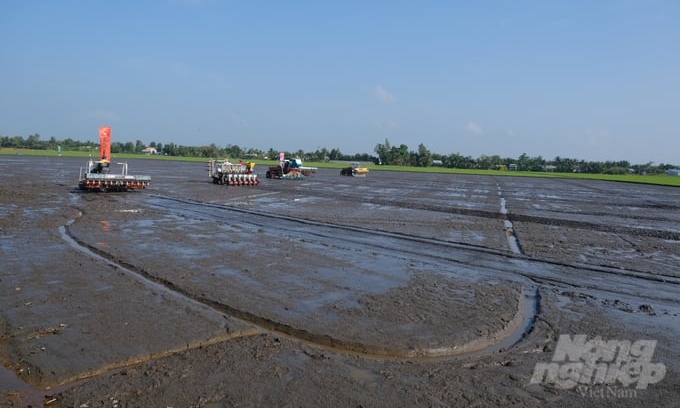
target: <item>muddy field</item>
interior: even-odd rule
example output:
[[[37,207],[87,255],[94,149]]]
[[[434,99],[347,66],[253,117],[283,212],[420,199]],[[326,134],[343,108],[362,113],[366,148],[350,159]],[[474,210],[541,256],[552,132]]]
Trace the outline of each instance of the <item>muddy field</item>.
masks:
[[[129,160],[130,173],[151,175],[151,186],[146,190],[123,193],[87,193],[76,190],[80,158],[0,156],[0,406],[101,407],[356,406],[677,406],[680,394],[680,188],[566,179],[445,175],[372,171],[365,177],[342,177],[337,170],[322,169],[304,180],[264,180],[264,166],[255,167],[263,182],[257,187],[227,187],[210,183],[206,164]],[[536,366],[553,362],[560,335],[625,342],[656,341],[651,362],[665,369],[643,388],[640,381],[580,382],[577,388],[547,380],[532,381]],[[640,370],[624,364],[628,379],[642,378]]]

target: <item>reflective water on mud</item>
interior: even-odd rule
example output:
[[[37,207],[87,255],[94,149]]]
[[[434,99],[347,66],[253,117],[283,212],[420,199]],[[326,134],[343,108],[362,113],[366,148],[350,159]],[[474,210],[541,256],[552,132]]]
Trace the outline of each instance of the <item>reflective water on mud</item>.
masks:
[[[532,331],[543,293],[554,294],[565,314],[585,318],[589,313],[573,306],[582,299],[596,300],[621,321],[634,326],[647,316],[652,331],[662,327],[677,331],[680,258],[677,254],[680,194],[674,189],[642,186],[632,190],[615,183],[509,177],[397,174],[376,171],[363,179],[338,179],[337,171],[321,171],[305,180],[264,180],[258,188],[235,188],[210,184],[203,164],[135,161],[129,166],[153,177],[148,191],[107,194],[84,194],[67,187],[50,194],[59,198],[40,201],[40,191],[0,202],[2,256],[13,272],[1,276],[3,284],[18,281],[27,274],[48,269],[54,252],[33,250],[30,235],[22,226],[45,225],[40,248],[70,247],[72,265],[83,259],[102,265],[99,276],[133,276],[151,296],[149,302],[160,306],[164,297],[173,298],[174,304],[206,307],[274,333],[341,353],[413,361],[475,353],[480,356],[516,347]],[[0,169],[40,165],[54,170],[61,180],[71,180],[76,172],[73,159],[13,159],[0,161]],[[67,280],[57,273],[24,290],[33,303],[44,292],[49,296]],[[117,284],[87,276],[91,296],[127,296],[125,292]],[[369,369],[348,367],[347,375],[355,381],[377,386],[381,378]],[[10,334],[17,331],[23,311],[15,306],[2,311]],[[2,295],[3,306],[18,304],[10,295]],[[10,385],[19,380],[1,372]],[[30,264],[22,260],[30,253]]]

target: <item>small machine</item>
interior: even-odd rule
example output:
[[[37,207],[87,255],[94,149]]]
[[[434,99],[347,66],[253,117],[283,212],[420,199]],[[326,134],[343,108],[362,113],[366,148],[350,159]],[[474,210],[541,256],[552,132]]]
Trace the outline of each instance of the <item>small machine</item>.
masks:
[[[265,175],[269,179],[285,179],[300,180],[315,173],[317,169],[316,167],[311,167],[303,166],[301,159],[297,158],[292,160],[284,158],[284,153],[280,153],[279,165],[269,167]]]
[[[125,191],[137,189],[145,189],[150,183],[150,176],[146,175],[132,175],[128,174],[128,167],[127,163],[115,163],[122,167],[119,173],[111,172],[111,127],[100,127],[99,131],[100,137],[100,151],[99,160],[89,159],[86,166],[80,169],[78,186],[80,190],[105,192],[112,191]]]
[[[363,177],[369,172],[368,168],[362,166],[357,162],[351,162],[351,166],[342,168],[340,174],[344,176]]]
[[[212,178],[213,184],[217,184],[231,186],[255,186],[259,185],[259,180],[253,172],[255,164],[252,162],[235,164],[226,159],[222,160],[210,159],[208,162],[208,168],[209,176]]]

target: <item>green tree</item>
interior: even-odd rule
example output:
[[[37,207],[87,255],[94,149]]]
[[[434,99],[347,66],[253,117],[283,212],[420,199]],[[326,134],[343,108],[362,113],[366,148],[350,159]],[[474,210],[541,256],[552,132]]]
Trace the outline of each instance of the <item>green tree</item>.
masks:
[[[392,162],[387,164],[392,164],[400,166],[404,166],[412,164],[410,161],[410,154],[407,145],[401,144],[398,148],[394,146],[390,149],[390,154]]]
[[[244,155],[243,149],[237,145],[228,144],[225,149],[226,153],[228,157],[237,159],[243,157]]]
[[[25,147],[30,149],[34,149],[38,147],[39,143],[40,135],[36,133],[37,134],[29,135],[25,146]]]
[[[421,143],[418,148],[417,156],[416,161],[416,165],[419,167],[430,167],[433,160],[431,152],[427,149],[423,143]]]
[[[442,158],[443,165],[449,168],[463,169],[467,169],[473,167],[474,161],[471,157],[467,156],[467,157],[463,156],[459,153],[454,153]]]
[[[375,146],[374,151],[380,160],[385,164],[392,164],[392,160],[391,151],[392,149],[388,139],[386,137],[384,145],[379,143]]]
[[[330,160],[342,160],[342,155],[341,151],[337,148],[334,148],[330,150],[329,155],[328,155]]]
[[[266,152],[266,156],[271,160],[275,160],[278,161],[279,157],[279,152],[272,148],[268,148],[270,149]]]

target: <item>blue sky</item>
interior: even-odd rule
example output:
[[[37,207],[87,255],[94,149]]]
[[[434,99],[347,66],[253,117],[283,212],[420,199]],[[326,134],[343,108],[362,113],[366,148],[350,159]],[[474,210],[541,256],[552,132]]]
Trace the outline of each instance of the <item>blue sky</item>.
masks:
[[[44,139],[98,140],[98,126],[112,126],[112,140],[172,143],[195,146],[211,144],[293,151],[339,148],[344,154],[372,153],[377,143],[404,144],[415,151],[422,142],[432,153],[516,157],[524,153],[551,159],[556,156],[590,160],[621,160],[680,164],[680,0],[514,1],[302,1],[176,0],[134,1],[14,0],[0,4],[0,134],[7,136],[38,134]]]

